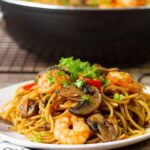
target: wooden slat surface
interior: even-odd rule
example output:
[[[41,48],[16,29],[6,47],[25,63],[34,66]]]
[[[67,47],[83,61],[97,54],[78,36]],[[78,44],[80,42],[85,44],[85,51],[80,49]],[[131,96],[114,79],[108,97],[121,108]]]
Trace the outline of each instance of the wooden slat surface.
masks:
[[[41,59],[37,56],[32,53],[20,48],[10,36],[1,28],[0,29],[0,72],[24,72],[37,72],[42,70],[45,69],[48,64],[43,60]]]

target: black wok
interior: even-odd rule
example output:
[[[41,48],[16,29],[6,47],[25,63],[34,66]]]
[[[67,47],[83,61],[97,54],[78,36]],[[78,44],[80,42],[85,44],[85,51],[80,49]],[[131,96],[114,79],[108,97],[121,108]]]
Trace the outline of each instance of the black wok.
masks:
[[[3,12],[7,30],[21,46],[29,51],[34,52],[46,60],[53,62],[57,61],[61,57],[65,57],[70,56],[79,57],[83,59],[101,63],[105,65],[114,66],[114,65],[121,66],[128,66],[141,63],[150,60],[150,7],[143,7],[124,9],[106,9],[75,7],[70,7],[54,6],[34,3],[17,0],[1,0],[0,4]]]

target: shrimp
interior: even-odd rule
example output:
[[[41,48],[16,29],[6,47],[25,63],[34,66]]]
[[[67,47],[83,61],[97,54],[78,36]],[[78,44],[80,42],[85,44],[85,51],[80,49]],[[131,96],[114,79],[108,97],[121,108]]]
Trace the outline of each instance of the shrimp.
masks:
[[[38,80],[38,84],[39,92],[42,93],[51,93],[55,91],[60,89],[61,87],[62,81],[65,81],[63,80],[67,81],[69,79],[68,75],[64,74],[65,75],[59,75],[60,70],[58,69],[53,69],[49,70],[47,73],[43,73],[39,75]],[[48,82],[48,75],[50,75],[50,76],[54,81],[51,83]]]
[[[128,7],[142,6],[146,5],[148,2],[147,0],[116,0],[117,4],[121,6]]]
[[[38,84],[39,92],[42,93],[48,93],[50,88],[50,83],[49,85],[48,80],[46,74],[42,74],[42,76],[41,74],[38,80]]]
[[[62,117],[64,118],[60,118],[56,120],[55,124],[54,135],[56,139],[57,139],[60,144],[81,144],[85,143],[90,136],[92,131],[90,129],[86,123],[85,122],[83,118],[79,118],[73,115],[69,114],[70,115],[66,115]]]
[[[110,83],[113,85],[117,85],[123,87],[125,87],[127,90],[128,91],[132,93],[138,93],[140,89],[139,85],[135,83],[135,82],[129,73],[123,72],[113,71],[115,72],[109,72],[107,76],[106,75],[106,79],[110,80]]]

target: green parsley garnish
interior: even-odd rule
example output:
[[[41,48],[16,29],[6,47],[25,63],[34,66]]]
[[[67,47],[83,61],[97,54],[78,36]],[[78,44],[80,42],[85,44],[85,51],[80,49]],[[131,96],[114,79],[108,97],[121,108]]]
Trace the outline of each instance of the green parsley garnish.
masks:
[[[41,142],[41,134],[37,132],[35,132],[33,134],[34,138],[33,141],[35,142],[39,142],[37,143]]]
[[[110,80],[105,80],[105,86],[111,85],[110,84]]]
[[[83,102],[84,101],[89,99],[89,95],[83,95],[82,98]]]
[[[70,79],[73,81],[77,80],[79,74],[80,74],[86,77],[92,78],[92,79],[97,77],[96,70],[97,72],[97,69],[95,65],[92,65],[88,62],[83,62],[79,59],[74,60],[73,57],[69,57],[71,58],[62,58],[59,62],[59,67],[64,70],[70,73]]]
[[[47,76],[48,82],[49,84],[53,83],[57,80],[49,75]]]
[[[61,83],[62,84],[65,86],[69,85],[68,84],[68,81],[66,80],[62,80]]]
[[[37,78],[33,80],[36,81],[34,82],[38,83],[38,78]]]
[[[79,88],[83,86],[84,85],[84,81],[83,81],[79,79],[77,80],[73,83],[76,87],[78,87]]]
[[[54,73],[55,76],[63,76],[67,74],[65,72],[60,70],[60,71]]]
[[[68,5],[68,0],[60,0],[60,1],[62,4],[63,5]]]
[[[95,72],[91,71],[88,71],[83,74],[85,77],[95,79],[97,76]]]
[[[120,100],[121,100],[125,97],[121,94],[117,93],[114,94],[114,99],[119,101]]]
[[[70,80],[74,81],[78,78],[78,74],[76,73],[71,73],[70,76]]]
[[[97,78],[99,78],[101,83],[104,85],[106,82],[106,81],[102,75]],[[108,81],[107,80],[107,82],[108,82]]]
[[[90,104],[92,103],[90,99],[89,95],[83,95],[81,99],[83,102]]]

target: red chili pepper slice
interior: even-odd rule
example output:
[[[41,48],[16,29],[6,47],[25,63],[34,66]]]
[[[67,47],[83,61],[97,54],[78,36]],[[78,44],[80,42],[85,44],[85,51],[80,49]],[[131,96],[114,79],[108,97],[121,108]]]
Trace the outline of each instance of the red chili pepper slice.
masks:
[[[98,88],[99,90],[101,87],[102,86],[100,81],[99,80],[86,78],[87,79],[85,79],[87,83]]]
[[[24,90],[28,90],[32,88],[32,87],[38,83],[35,82],[27,84],[22,87]]]

